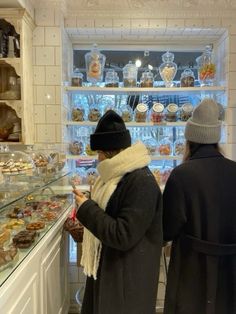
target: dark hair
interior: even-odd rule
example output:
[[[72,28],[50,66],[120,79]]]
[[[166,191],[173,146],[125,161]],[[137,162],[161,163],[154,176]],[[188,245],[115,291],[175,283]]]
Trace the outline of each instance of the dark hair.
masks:
[[[119,150],[106,151],[102,151],[106,158],[110,159],[121,152],[123,149],[119,149]]]
[[[213,146],[218,152],[222,153],[221,149],[220,148],[218,143],[212,144],[202,144],[193,142],[186,140],[185,147],[185,149],[183,157],[183,162],[184,162],[188,161],[197,150],[201,147],[205,145],[213,145]]]

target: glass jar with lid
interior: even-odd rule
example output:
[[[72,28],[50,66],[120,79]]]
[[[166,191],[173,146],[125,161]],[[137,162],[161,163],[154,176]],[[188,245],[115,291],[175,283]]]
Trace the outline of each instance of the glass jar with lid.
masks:
[[[105,86],[108,87],[119,87],[119,78],[117,72],[116,73],[113,69],[109,69],[106,73],[105,78]]]
[[[185,142],[184,138],[180,137],[182,138],[178,138],[174,143],[173,151],[175,156],[182,156],[184,155],[185,147]]]
[[[170,103],[166,108],[166,112],[165,117],[166,121],[171,122],[176,122],[178,119],[178,112],[179,108],[177,104],[173,103]]]
[[[32,146],[28,146],[26,152],[32,159],[36,168],[37,173],[40,174],[46,174],[50,163],[53,161],[48,153],[49,152],[44,152],[37,148],[35,150],[35,147],[31,145]]]
[[[163,63],[159,66],[159,72],[161,77],[164,82],[166,87],[172,87],[173,85],[173,81],[177,71],[177,67],[176,63],[173,62],[174,58],[174,54],[168,51],[166,53],[162,55],[162,59]]]
[[[76,68],[73,73],[72,75],[71,82],[72,86],[79,87],[81,87],[83,84],[83,74],[78,70],[80,69]]]
[[[150,155],[154,155],[156,154],[157,146],[158,142],[157,144],[157,141],[152,137],[145,139],[143,142],[147,149]]]
[[[131,122],[133,119],[133,112],[130,106],[129,105],[125,105],[125,104],[121,106],[120,111],[121,116],[124,122]]]
[[[137,79],[138,69],[134,63],[131,62],[133,61],[129,61],[129,62],[123,69],[123,81],[124,87],[136,87],[137,85]]]
[[[148,112],[148,108],[147,104],[143,103],[139,103],[136,108],[135,110],[134,117],[136,122],[146,122],[147,120]]]
[[[164,119],[164,105],[161,103],[155,102],[152,107],[150,111],[150,120],[155,123],[161,123]]]
[[[198,79],[200,83],[201,86],[212,86],[214,83],[216,72],[216,66],[214,62],[214,58],[212,49],[212,45],[207,45],[205,48],[205,50],[201,56],[199,56],[196,60],[198,67]]]
[[[184,104],[183,104],[180,110],[180,112],[179,116],[181,121],[187,121],[192,115],[193,109],[193,105],[190,103],[186,103]]]
[[[192,70],[188,68],[189,69],[185,69],[181,74],[180,81],[180,86],[183,87],[194,87],[194,83],[195,79],[194,74]]]
[[[99,82],[102,82],[103,78],[103,74],[106,57],[99,51],[96,44],[94,44],[92,50],[89,52],[85,54],[86,69],[87,77],[87,81],[90,82],[95,85]]]
[[[148,87],[153,87],[154,81],[154,77],[153,73],[149,70],[148,70],[144,72],[143,72],[141,76],[140,82],[140,86],[143,87],[150,88]]]
[[[85,119],[85,109],[83,105],[81,104],[77,104],[76,107],[72,108],[71,116],[72,120],[73,121],[84,121]]]
[[[84,145],[82,141],[83,140],[77,140],[75,141],[71,142],[73,143],[69,143],[69,152],[73,155],[79,155],[83,154],[84,150]]]
[[[166,137],[159,141],[158,146],[158,151],[161,156],[167,156],[172,155],[172,142]]]
[[[90,104],[88,115],[88,120],[92,122],[96,122],[100,119],[101,115],[101,113],[97,104],[92,104],[91,106]]]

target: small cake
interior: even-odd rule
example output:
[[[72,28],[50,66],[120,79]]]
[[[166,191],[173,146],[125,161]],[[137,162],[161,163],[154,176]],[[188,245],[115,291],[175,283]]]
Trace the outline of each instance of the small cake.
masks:
[[[36,231],[32,230],[33,231],[26,230],[22,230],[24,231],[21,231],[17,234],[14,236],[13,241],[14,246],[15,246],[19,248],[26,248],[30,247],[33,242],[34,242],[36,235]]]
[[[29,230],[39,230],[44,228],[45,227],[45,223],[41,221],[38,221],[34,222],[27,224],[26,229]]]
[[[13,246],[9,247],[9,249],[5,250],[2,248],[0,248],[0,268],[1,268],[13,261],[17,254],[17,248]]]

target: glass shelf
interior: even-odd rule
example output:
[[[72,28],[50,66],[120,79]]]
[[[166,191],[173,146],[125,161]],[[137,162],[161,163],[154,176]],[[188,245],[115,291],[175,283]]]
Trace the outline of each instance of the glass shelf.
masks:
[[[21,248],[17,247],[17,253],[12,261],[4,265],[0,263],[0,286],[5,282],[22,262],[32,251],[37,245],[56,224],[66,215],[73,202],[73,197],[71,193],[71,189],[64,189],[65,186],[69,186],[69,178],[68,174],[62,174],[52,178],[39,187],[32,189],[26,193],[22,193],[21,197],[2,207],[0,215],[0,230],[8,230],[10,233],[10,238],[6,241],[2,243],[2,245],[5,251],[13,248],[13,237],[21,231],[26,231],[27,224],[42,221],[46,224],[41,230],[36,230],[36,235],[34,241],[31,242],[29,247],[25,248]],[[21,218],[18,219],[14,218],[10,218],[10,214],[14,213],[14,208],[20,208],[26,210],[30,208],[30,215],[26,214]],[[13,226],[13,219],[21,224]],[[53,213],[54,217],[47,218]],[[2,249],[0,249],[0,254],[3,254]],[[33,208],[34,205],[37,204],[37,208]]]

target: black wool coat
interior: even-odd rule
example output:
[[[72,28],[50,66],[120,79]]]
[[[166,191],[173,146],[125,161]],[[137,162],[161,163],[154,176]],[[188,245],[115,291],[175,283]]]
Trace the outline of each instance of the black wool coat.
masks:
[[[102,243],[102,250],[97,277],[97,281],[89,277],[87,279],[81,314],[154,314],[155,310],[159,272],[159,267],[162,244],[162,196],[159,188],[155,180],[147,166],[127,174],[122,178],[109,201],[105,212],[92,200],[86,201],[79,209],[77,213],[77,217],[83,225],[95,235]]]
[[[190,160],[175,168],[170,176],[165,188],[163,196],[163,224],[164,240],[168,241],[173,240],[171,256],[168,275],[164,314],[236,314],[236,163],[223,157],[212,145],[204,145],[193,155]]]

